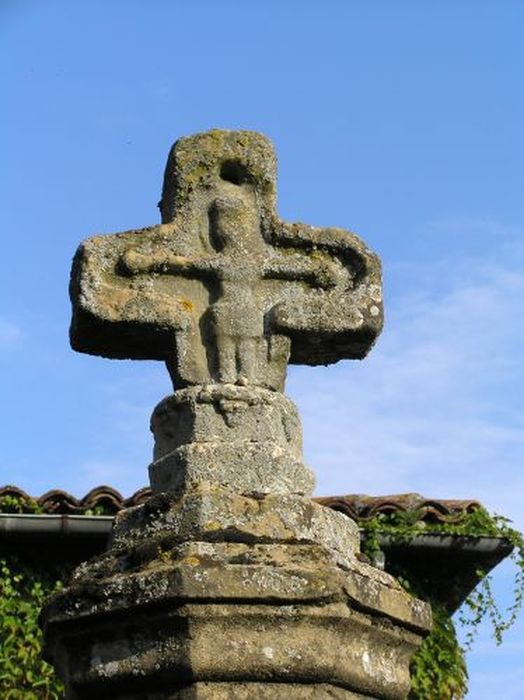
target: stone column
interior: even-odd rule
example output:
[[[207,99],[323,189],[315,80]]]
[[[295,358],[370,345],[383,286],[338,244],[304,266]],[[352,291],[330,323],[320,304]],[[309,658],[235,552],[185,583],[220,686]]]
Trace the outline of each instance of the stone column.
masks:
[[[67,588],[50,599],[42,614],[46,642],[45,653],[65,682],[68,700],[141,700],[278,698],[283,700],[358,699],[402,700],[409,690],[409,660],[431,625],[429,606],[407,594],[391,576],[361,561],[357,525],[344,515],[312,502],[313,474],[303,461],[300,420],[292,402],[282,392],[287,361],[317,363],[364,355],[380,330],[381,316],[378,261],[352,233],[282,224],[273,212],[271,150],[263,137],[244,132],[214,132],[178,142],[167,166],[163,211],[171,213],[173,223],[135,233],[89,240],[77,254],[72,285],[74,312],[72,343],[78,349],[112,356],[163,357],[180,388],[158,405],[150,422],[155,439],[154,460],[149,469],[153,495],[148,502],[118,515],[108,551],[77,568]],[[222,238],[213,254],[188,254],[188,216],[201,205],[213,214],[211,222]],[[255,251],[256,267],[241,259],[241,246],[226,251],[233,234]],[[194,181],[194,151],[196,146],[205,177],[200,191]],[[179,193],[185,191],[190,201],[189,210]],[[219,277],[202,282],[211,269]],[[170,177],[178,178],[178,188],[170,185]],[[201,316],[191,316],[203,304]],[[183,190],[189,179],[194,189]]]

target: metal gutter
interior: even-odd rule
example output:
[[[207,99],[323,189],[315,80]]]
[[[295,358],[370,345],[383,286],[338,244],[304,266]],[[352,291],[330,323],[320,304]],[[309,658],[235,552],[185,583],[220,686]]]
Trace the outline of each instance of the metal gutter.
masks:
[[[512,552],[513,546],[510,541],[502,537],[471,536],[440,533],[422,533],[399,538],[388,535],[378,536],[381,551],[376,558],[375,564],[394,574],[399,571],[409,572],[418,583],[421,596],[443,604],[450,614],[454,612],[487,574]],[[362,541],[365,541],[366,534],[361,532]]]
[[[504,538],[498,537],[475,536],[467,535],[451,535],[435,533],[409,535],[403,538],[386,535],[379,536],[379,543],[386,549],[401,549],[406,548],[413,549],[459,551],[463,553],[498,554],[505,556],[511,552],[513,547],[509,541]],[[362,530],[360,538],[365,539],[365,533],[362,537]]]
[[[73,537],[100,536],[109,535],[113,527],[114,516],[64,515],[30,514],[5,514],[0,514],[0,537],[44,535],[58,535],[66,537]],[[433,534],[429,533],[412,535],[401,539],[387,535],[379,536],[380,545],[387,549],[398,549],[402,548],[432,550],[457,550],[464,553],[501,554],[507,555],[512,550],[512,546],[506,539],[493,537]],[[361,538],[365,540],[365,532],[361,532]]]
[[[29,514],[0,514],[0,537],[24,537],[33,538],[39,535],[43,536],[78,537],[84,538],[89,537],[102,537],[107,536],[111,533],[114,516],[61,515]]]

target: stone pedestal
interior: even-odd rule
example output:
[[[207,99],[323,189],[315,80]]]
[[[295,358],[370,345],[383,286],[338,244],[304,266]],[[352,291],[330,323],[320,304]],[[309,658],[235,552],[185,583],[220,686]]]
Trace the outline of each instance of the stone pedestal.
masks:
[[[246,387],[229,384],[186,388],[164,399],[153,412],[151,428],[155,438],[154,461],[149,468],[152,491],[179,494],[195,485],[204,482],[226,488],[236,493],[311,493],[316,482],[312,471],[302,462],[302,430],[297,410],[292,401],[283,394],[258,387]]]
[[[407,595],[393,579],[358,559],[358,532],[354,522],[309,501],[315,478],[302,461],[300,420],[292,403],[282,394],[288,362],[315,365],[365,357],[382,328],[380,261],[357,236],[347,231],[280,221],[276,211],[276,156],[267,138],[253,132],[216,130],[177,141],[167,163],[161,205],[163,225],[86,240],[75,256],[70,289],[73,306],[71,341],[74,349],[107,357],[164,360],[178,390],[158,406],[151,421],[156,443],[150,477],[154,496],[147,504],[128,510],[118,519],[109,551],[77,569],[68,588],[51,598],[43,612],[47,655],[65,681],[68,700],[165,700],[179,698],[301,698],[375,698],[401,700],[409,689],[409,658],[430,626],[429,607]]]
[[[297,698],[375,698],[404,699],[409,688],[409,659],[431,624],[427,606],[404,592],[392,577],[358,560],[359,534],[355,522],[298,494],[239,494],[213,481],[190,479],[179,492],[155,494],[146,504],[129,509],[118,516],[108,552],[77,568],[69,587],[50,600],[44,612],[47,658],[52,660],[67,684],[69,699],[158,700],[200,698]],[[172,454],[165,416],[173,401],[167,400],[154,412],[153,427],[161,433],[159,451]]]

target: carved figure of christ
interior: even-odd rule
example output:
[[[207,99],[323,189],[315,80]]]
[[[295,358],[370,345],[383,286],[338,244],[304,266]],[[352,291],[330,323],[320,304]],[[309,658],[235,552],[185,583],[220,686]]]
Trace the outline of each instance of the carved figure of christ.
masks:
[[[301,281],[313,287],[325,290],[335,286],[340,275],[336,262],[313,258],[299,251],[285,254],[265,243],[261,234],[259,213],[252,199],[244,193],[236,195],[229,193],[214,200],[209,212],[210,234],[217,252],[209,255],[182,256],[167,250],[141,252],[139,247],[129,249],[121,256],[121,270],[129,276],[155,274],[180,276],[218,282],[219,298],[210,305],[207,317],[216,351],[218,382],[243,384],[254,383],[265,375],[265,365],[268,360],[271,329],[264,327],[264,318],[271,300],[265,295],[261,282],[265,279]]]
[[[326,365],[344,359],[361,359],[368,353],[382,327],[381,262],[354,233],[342,229],[281,221],[276,210],[276,163],[273,145],[260,134],[242,131],[212,131],[178,140],[167,161],[161,203],[162,223],[155,226],[88,238],[79,248],[74,259],[70,289],[73,311],[70,335],[74,350],[114,358],[165,361],[176,390],[192,386],[243,383],[283,392],[288,364]]]

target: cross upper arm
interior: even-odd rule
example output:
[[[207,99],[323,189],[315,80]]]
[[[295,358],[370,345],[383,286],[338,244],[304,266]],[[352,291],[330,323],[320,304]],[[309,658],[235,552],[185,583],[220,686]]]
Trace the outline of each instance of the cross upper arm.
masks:
[[[311,257],[302,252],[290,251],[286,253],[279,252],[265,261],[262,271],[262,276],[266,278],[283,279],[292,281],[297,280],[302,280],[307,282],[313,286],[317,286],[321,288],[328,288],[336,285],[337,281],[337,271],[334,265],[325,258],[321,256]]]
[[[344,265],[353,278],[357,279],[363,276],[377,264],[378,258],[369,250],[358,236],[347,230],[334,227],[316,227],[298,222],[294,223],[279,222],[274,227],[272,233],[272,241],[275,247],[307,252],[314,258],[317,253],[324,253],[327,257]]]
[[[129,275],[135,275],[151,273],[196,276],[214,271],[218,268],[217,260],[213,257],[189,257],[176,254],[165,250],[143,253],[138,248],[130,248],[121,257],[122,270]]]
[[[272,231],[271,242],[276,250],[285,251],[279,257],[310,260],[310,270],[322,270],[322,265],[335,284],[316,293],[295,287],[272,311],[272,319],[274,330],[288,336],[292,341],[290,362],[302,364],[325,364],[346,358],[361,358],[367,353],[382,327],[381,269],[378,257],[370,251],[356,235],[342,229],[332,228],[318,228],[298,223],[290,224],[276,220]],[[308,274],[306,263],[296,263],[303,266],[304,275]],[[278,272],[278,262],[273,271]]]
[[[173,240],[173,225],[161,225],[144,229],[109,235],[91,237],[82,244],[76,253],[72,273],[70,291],[73,304],[73,316],[70,333],[73,348],[83,352],[117,358],[163,359],[167,357],[169,348],[173,346],[173,333],[175,329],[185,327],[188,322],[188,304],[184,284],[189,285],[191,280],[180,281],[180,293],[173,298],[159,285],[155,284],[147,274],[151,267],[146,261],[148,251],[156,255],[155,250],[165,250],[168,241]]]

